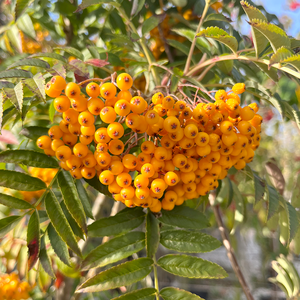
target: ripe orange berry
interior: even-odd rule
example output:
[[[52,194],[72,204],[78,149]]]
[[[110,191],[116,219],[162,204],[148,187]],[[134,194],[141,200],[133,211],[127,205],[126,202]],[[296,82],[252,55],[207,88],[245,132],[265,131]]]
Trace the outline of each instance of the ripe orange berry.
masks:
[[[121,173],[116,177],[116,181],[119,186],[123,187],[127,187],[131,185],[132,179],[130,175],[131,174],[125,173]]]
[[[137,113],[135,114],[140,114],[144,112],[148,106],[146,101],[141,97],[139,96],[135,96],[137,97],[133,97],[130,101],[130,104],[132,112]]]
[[[85,112],[81,112],[78,117],[78,122],[79,122],[81,126],[85,126],[88,127],[93,125],[95,120],[93,115],[88,111],[83,111]]]
[[[90,136],[94,135],[95,131],[95,126],[93,125],[88,127],[84,126],[80,126],[80,130],[82,135],[86,136]]]
[[[130,169],[134,169],[136,167],[137,163],[137,159],[134,155],[130,154],[126,154],[123,158],[122,161],[123,165],[127,168]]]
[[[94,139],[94,137],[92,136],[85,136],[81,134],[79,137],[80,144],[81,143],[85,145],[89,145]]]
[[[223,134],[222,137],[222,142],[227,146],[232,146],[236,143],[237,139],[237,134],[234,132],[229,133],[231,134]]]
[[[48,131],[48,134],[51,139],[59,139],[63,136],[63,132],[62,131],[58,125],[54,125],[56,126],[52,126]]]
[[[116,113],[121,116],[125,116],[129,114],[131,109],[131,107],[130,103],[127,102],[129,101],[123,100],[118,100],[116,103],[114,108]]]
[[[114,139],[118,139],[122,137],[124,134],[124,128],[120,123],[116,122],[109,124],[107,128],[107,134],[108,134],[110,138]]]
[[[131,128],[137,128],[140,124],[140,119],[138,114],[134,113],[129,113],[131,114],[127,115],[125,122],[128,127]]]
[[[172,133],[178,131],[178,130],[180,127],[180,121],[178,120],[179,119],[173,116],[169,116],[171,117],[167,117],[164,121],[164,129],[168,132]]]
[[[256,114],[258,112],[259,108],[257,104],[258,103],[253,103],[249,104],[249,108],[250,106],[254,111]]]
[[[106,99],[110,99],[114,98],[117,92],[117,90],[114,84],[112,83],[105,83],[100,86],[100,92],[102,97]]]
[[[82,178],[81,169],[79,168],[71,170],[70,171],[71,176],[75,179],[80,179]]]
[[[126,187],[122,188],[122,189],[120,193],[121,197],[125,200],[133,199],[135,195],[135,189],[131,186]]]
[[[149,141],[146,141],[142,143],[141,147],[141,151],[146,154],[149,154],[154,153],[155,150],[155,146],[153,142]]]
[[[60,129],[65,133],[69,133],[69,128],[68,130],[69,123],[64,120],[62,120],[59,124]]]
[[[91,179],[96,175],[96,171],[95,168],[90,168],[84,167],[81,169],[81,173],[82,177],[84,177],[86,179]]]
[[[167,185],[172,186],[176,185],[179,181],[179,179],[177,174],[173,172],[167,172],[164,177],[164,181],[165,181]]]
[[[87,99],[83,97],[80,96],[78,99],[72,99],[71,101],[71,105],[73,109],[79,112],[81,112],[87,110]]]
[[[248,121],[240,121],[238,125],[238,129],[241,134],[246,135],[250,134],[253,131],[252,126]]]
[[[167,150],[165,148],[161,147],[157,147],[154,152],[154,157],[159,161],[163,161],[167,159]]]
[[[54,151],[56,151],[59,147],[64,145],[64,142],[62,140],[58,139],[54,139],[53,141],[52,139],[51,145],[51,149]]]
[[[161,203],[162,207],[162,209],[167,210],[169,211],[174,209],[175,205],[175,201],[168,201],[164,199],[163,199]]]
[[[66,84],[67,86],[65,79],[61,76],[53,76],[51,80],[50,81],[54,89],[62,91],[64,88],[65,90]]]
[[[62,94],[61,93],[62,90],[55,89],[53,85],[52,86],[51,82],[48,82],[45,87],[45,92],[49,97],[54,98],[58,97]]]
[[[55,151],[54,151],[50,148],[46,148],[48,149],[44,149],[44,153],[49,156],[55,156]]]
[[[129,101],[133,98],[132,97],[131,93],[127,90],[123,90],[119,92],[117,96],[117,100],[125,100],[129,102],[131,102]]]
[[[91,97],[95,98],[99,96],[100,94],[100,89],[99,85],[93,82],[89,83],[86,87],[86,93]]]
[[[152,103],[156,105],[158,104],[162,104],[162,100],[164,99],[164,95],[160,92],[156,93],[152,96]]]
[[[68,83],[65,89],[65,93],[68,98],[73,99],[79,99],[80,95],[80,88],[76,83],[72,82],[71,82],[69,83]]]
[[[143,165],[141,169],[141,173],[147,177],[149,178],[153,176],[154,176],[155,172],[155,170],[152,164],[148,163],[147,163]]]
[[[50,137],[44,135],[44,136],[39,137],[36,142],[36,145],[41,149],[47,149],[51,148],[51,143],[52,141]]]
[[[90,153],[88,154],[82,159],[82,163],[88,168],[92,168],[96,166],[97,162],[93,154],[94,153]]]
[[[157,178],[159,179],[154,179],[151,184],[151,189],[155,194],[159,194],[161,192],[165,190],[166,186],[165,181],[163,179]]]
[[[59,159],[61,161],[65,161],[69,159],[71,157],[72,153],[71,149],[67,146],[63,146],[65,145],[58,147],[56,151],[55,150],[57,159]]]
[[[139,188],[135,190],[135,195],[138,199],[145,200],[149,197],[150,193],[150,192],[149,188],[145,187],[147,188]],[[142,205],[146,207],[148,206],[143,203],[145,205]]]
[[[67,166],[72,170],[76,169],[81,167],[82,163],[82,160],[78,157],[74,155],[70,155],[72,156],[66,161]]]
[[[255,115],[255,111],[249,106],[246,106],[240,110],[240,116],[242,120],[249,121],[252,119],[253,119],[254,115]]]
[[[74,124],[78,122],[78,119],[79,113],[72,108],[69,108],[67,111],[63,112],[63,118],[65,121],[65,122]]]
[[[67,145],[71,146],[75,145],[78,139],[78,137],[77,136],[70,133],[68,134],[64,134],[62,140],[63,138],[63,142]]]
[[[220,129],[223,134],[231,134],[229,133],[233,132],[234,128],[233,124],[229,121],[223,121],[220,125]]]
[[[92,113],[94,115],[99,115],[101,110],[103,109],[104,105],[103,101],[101,99],[95,98],[90,98],[87,103],[87,108],[91,114]]]
[[[111,162],[111,157],[109,153],[105,152],[103,153],[99,153],[96,158],[96,159],[98,163],[101,167],[105,167],[109,165]]]
[[[162,101],[162,106],[167,109],[169,109],[173,108],[175,102],[173,98],[170,96],[166,96]]]
[[[124,149],[124,143],[120,140],[118,140],[114,139],[116,140],[111,140],[109,143],[109,150],[112,154],[117,155],[119,155],[123,153]]]
[[[146,121],[149,125],[153,125],[159,122],[159,118],[160,118],[157,112],[153,110],[149,110],[146,114],[145,117]]]
[[[81,143],[77,143],[73,148],[73,151],[74,155],[80,158],[83,158],[88,154],[89,150],[87,146]]]
[[[243,83],[239,83],[235,84],[232,88],[233,93],[238,94],[243,94],[241,93],[245,92],[245,84]]]
[[[107,169],[111,171],[113,175],[118,175],[122,173],[124,169],[124,167],[121,161],[112,161],[109,167],[107,167],[109,168]]]
[[[71,134],[79,136],[81,131],[81,127],[79,123],[75,123],[73,124],[69,124],[68,129]]]
[[[103,108],[100,113],[100,117],[103,122],[107,123],[111,123],[115,121],[116,117],[117,116],[115,110],[111,107],[107,107],[107,106]]]
[[[134,180],[134,185],[137,189],[146,188],[147,188],[148,184],[149,184],[149,180],[148,177],[142,174],[138,175]]]
[[[111,139],[107,132],[107,128],[102,127],[102,128],[97,129],[97,131],[95,133],[95,138],[98,143],[109,143]]]
[[[119,88],[119,89],[123,91],[128,90],[130,89],[133,83],[132,77],[128,74],[127,73],[123,73],[119,75],[118,76],[116,80],[117,85]]]
[[[227,98],[227,92],[224,90],[218,90],[215,95],[215,99],[218,100],[220,100],[225,101]]]
[[[175,167],[180,168],[184,167],[187,163],[187,158],[182,154],[177,154],[173,157],[172,161],[175,166]]]
[[[67,111],[70,107],[71,103],[68,97],[64,96],[60,96],[54,99],[54,107],[56,111],[61,112]]]
[[[174,110],[175,109],[179,111],[183,111],[186,107],[186,103],[184,101],[180,100],[181,101],[177,101],[174,106]]]
[[[160,212],[162,207],[162,205],[160,201],[158,201],[154,206],[150,206],[150,208],[151,212],[156,213]]]

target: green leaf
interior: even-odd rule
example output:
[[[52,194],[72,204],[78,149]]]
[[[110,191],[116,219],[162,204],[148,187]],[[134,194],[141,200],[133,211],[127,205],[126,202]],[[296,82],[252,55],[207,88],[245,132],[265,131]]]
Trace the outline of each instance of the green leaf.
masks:
[[[203,233],[190,231],[180,230],[171,230],[169,231],[165,231],[161,233],[160,243],[165,247],[171,250],[180,252],[193,253],[198,253],[209,252],[218,248],[223,244],[216,239],[209,235]]]
[[[80,200],[83,206],[86,216],[92,219],[94,219],[92,211],[92,208],[90,203],[88,194],[87,194],[86,190],[82,184],[83,183],[79,180],[76,180],[75,182],[77,190],[79,197]]]
[[[87,229],[85,212],[84,211],[83,206],[79,198],[75,183],[73,178],[70,173],[71,172],[65,171],[61,171],[58,175],[57,179],[61,192],[63,196],[64,202],[67,208],[77,223],[83,230],[86,234],[87,233]]]
[[[151,258],[154,256],[157,250],[159,243],[160,238],[159,223],[156,217],[148,209],[146,220],[146,242],[147,256]]]
[[[188,1],[186,0],[172,0],[169,2],[171,2],[177,7],[183,7],[187,5]]]
[[[43,101],[45,102],[46,97],[45,88],[45,80],[42,74],[41,73],[37,73],[37,74],[33,76],[33,78],[23,80],[23,83],[36,95]]]
[[[277,190],[279,194],[283,195],[285,188],[285,180],[282,173],[275,160],[273,159],[272,159],[266,163],[265,166],[267,173],[272,184]]]
[[[46,247],[45,242],[45,235],[43,235],[43,237],[41,239],[41,245],[39,255],[39,259],[44,270],[50,277],[55,278],[55,275],[53,271],[51,262],[49,256],[48,256]]]
[[[74,56],[82,60],[84,60],[84,55],[78,50],[72,47],[55,47],[54,50],[61,50],[72,55],[73,56]]]
[[[15,24],[11,26],[10,26],[8,30],[7,31],[7,37],[8,37],[10,41],[13,45],[18,51],[18,52],[22,53],[22,43],[21,36],[19,30]]]
[[[17,20],[22,14],[26,9],[33,1],[34,0],[16,0],[15,9],[15,20]]]
[[[244,199],[235,183],[232,182],[232,185],[234,194],[233,198],[235,202],[235,208],[234,221],[234,225],[230,234],[234,234],[235,231],[238,225],[243,222],[244,218]]]
[[[1,204],[14,209],[32,209],[33,207],[32,205],[25,201],[11,196],[9,195],[0,193],[0,204]]]
[[[81,4],[78,7],[74,13],[80,12],[82,10],[90,6],[98,4],[109,4],[115,7],[119,7],[120,5],[120,4],[111,0],[83,0]]]
[[[88,226],[88,230],[89,236],[96,236],[100,237],[107,236],[121,235],[137,227],[142,224],[145,218],[145,215],[142,209],[138,208],[134,208],[136,209],[131,209],[123,213],[110,217],[101,219],[96,221]]]
[[[28,138],[34,141],[36,141],[40,136],[44,135],[48,135],[48,132],[49,128],[36,126],[30,126],[28,127],[23,127],[23,128],[20,133],[22,135],[23,135]]]
[[[54,228],[59,235],[76,254],[80,257],[82,256],[81,252],[77,244],[77,242],[72,230],[66,218],[58,201],[52,191],[51,191],[47,193],[45,200],[45,205],[46,211],[49,217]]]
[[[265,188],[266,184],[265,183],[260,177],[255,174],[254,175],[254,180],[255,198],[255,204],[259,202],[262,199],[265,192]]]
[[[87,183],[102,194],[106,195],[107,196],[112,197],[110,192],[108,191],[108,187],[105,185],[101,184],[101,183],[97,177],[96,175],[94,178],[90,179],[84,179]]]
[[[274,52],[275,52],[280,48],[283,46],[290,48],[291,44],[290,40],[286,34],[284,30],[273,24],[266,22],[268,21],[264,21],[257,19],[253,19],[248,23],[254,28],[255,28],[266,37],[269,41],[272,47]]]
[[[229,35],[227,32],[220,28],[216,27],[209,27],[205,29],[200,31],[196,36],[197,37],[201,37],[203,36],[207,38],[211,38],[224,44],[230,48],[234,53],[237,51],[238,47],[238,43],[235,37]]]
[[[49,118],[51,122],[52,123],[53,123],[54,117],[56,111],[54,107],[54,101],[51,101],[50,105],[49,106]]]
[[[22,111],[23,105],[23,83],[20,81],[14,88],[15,93],[18,105],[18,109],[21,111]]]
[[[170,273],[176,275],[183,277],[191,278],[214,279],[219,279],[224,278],[228,276],[225,270],[220,266],[214,263],[204,260],[200,258],[186,255],[175,255],[169,254],[160,258],[157,263],[161,268]]]
[[[58,168],[59,166],[57,162],[54,158],[50,157],[49,158],[46,154],[30,150],[8,150],[0,153],[0,162],[10,163],[21,164],[28,166],[43,168]]]
[[[288,64],[296,68],[299,73],[300,71],[300,55],[298,54],[296,55],[294,55],[283,60],[280,62],[283,63]]]
[[[50,65],[46,62],[42,60],[35,58],[27,58],[18,61],[8,67],[7,69],[12,69],[17,67],[28,66],[33,66],[43,68],[45,69],[50,68]]]
[[[28,261],[28,270],[32,269],[38,259],[40,248],[40,227],[39,216],[37,210],[34,210],[30,218],[28,223],[27,234],[27,244],[29,256]]]
[[[26,191],[34,191],[41,190],[46,188],[46,184],[41,180],[37,178],[33,177],[30,176],[24,173],[14,171],[4,170],[0,170],[0,186],[1,186],[17,190]]]
[[[201,229],[206,228],[210,226],[209,222],[205,216],[205,215],[198,211],[185,206],[175,206],[174,210],[168,211],[162,211],[162,217],[159,218],[159,221],[172,226],[189,229]]]
[[[269,63],[269,67],[273,65],[273,64],[280,63],[285,59],[286,59],[293,55],[292,54],[291,50],[283,46],[278,49],[277,50],[271,57]]]
[[[129,285],[134,283],[142,279],[148,275],[152,271],[153,260],[149,258],[140,258],[113,267],[100,273],[84,282],[77,290],[76,292],[85,293],[103,291]]]
[[[112,299],[113,300],[155,300],[156,296],[156,289],[154,288],[146,288],[142,289],[127,293],[123,295]]]
[[[141,250],[145,247],[145,234],[142,232],[133,231],[119,237],[114,238],[96,248],[91,252],[88,255],[83,261],[81,266],[82,270],[88,270],[92,268],[105,266],[123,259]]]
[[[228,187],[228,201],[227,206],[228,208],[231,204],[232,203],[234,194],[233,189],[232,181],[228,178],[230,177],[227,177]]]
[[[167,288],[163,288],[160,292],[160,296],[165,300],[205,300],[196,295],[184,290],[172,287],[165,287]]]
[[[23,16],[19,18],[16,24],[19,29],[20,30],[27,35],[33,39],[36,39],[36,32],[35,32],[33,24],[31,19],[29,15],[27,14],[23,14]]]
[[[205,22],[212,21],[221,21],[229,23],[233,21],[231,19],[227,17],[222,14],[218,13],[212,13],[210,14],[205,18]]]
[[[289,233],[290,231],[289,237],[290,242],[295,236],[299,227],[299,222],[297,214],[297,212],[295,209],[289,202],[285,201],[286,206],[288,215],[289,225]]]
[[[262,63],[260,63],[254,62],[255,65],[262,71],[271,79],[276,82],[278,82],[279,79],[278,78],[277,69],[271,67],[271,68],[266,65]]]
[[[171,46],[179,50],[185,54],[188,55],[189,51],[189,47],[188,47],[185,45],[175,40],[169,39],[167,39],[167,43]]]
[[[268,43],[268,41],[266,37],[259,31],[255,28],[251,26],[251,31],[253,39],[254,46],[255,48],[257,58],[261,52],[267,47]],[[245,1],[241,1],[241,4],[244,10],[250,21],[254,19],[258,19],[267,22],[267,19],[261,11],[254,7],[250,5]]]
[[[58,60],[63,62],[66,63],[67,61],[64,57],[56,53],[36,53],[29,56],[32,57],[46,57]]]
[[[14,84],[12,82],[4,81],[1,80],[0,83],[0,89],[5,88],[14,88]]]
[[[65,264],[69,266],[70,266],[70,258],[68,249],[66,244],[58,234],[51,223],[48,226],[47,231],[50,242],[53,249],[56,254],[61,261]]]
[[[134,0],[132,5],[131,16],[132,18],[136,16],[142,9],[145,3],[145,0]]]
[[[291,199],[291,203],[293,207],[298,208],[300,208],[300,173],[298,173],[296,178],[292,195]],[[300,242],[300,239],[299,240]]]
[[[17,78],[32,78],[32,74],[28,71],[22,70],[17,69],[19,70],[12,70],[4,71],[0,72],[0,79]]]
[[[151,17],[145,20],[142,26],[142,34],[143,36],[149,32],[156,27],[157,27],[160,22],[159,18],[155,16],[151,16]]]
[[[0,94],[0,134],[2,129],[3,115],[3,107],[4,99],[4,95],[1,91]]]
[[[11,216],[4,218],[0,219],[0,238],[3,238],[8,232],[12,230],[23,217],[24,216]]]
[[[280,204],[279,200],[279,196],[276,189],[269,185],[267,185],[266,194],[266,198],[268,206],[267,207],[267,220],[269,220],[272,216],[276,215],[275,214],[278,210]]]
[[[5,98],[9,100],[15,107],[20,113],[22,111],[22,107],[20,107],[19,101],[20,99],[18,98],[20,95],[20,85],[18,88],[18,96],[16,93],[16,89],[15,91],[16,85],[15,87],[11,89],[12,88],[3,88],[3,92],[5,93]],[[21,88],[21,99],[22,101],[22,86]],[[23,84],[20,82],[19,82],[19,83]],[[21,104],[22,106],[22,103]]]
[[[177,92],[176,91],[178,87],[178,85],[180,78],[178,76],[172,75],[171,78],[171,84],[170,89],[171,93]]]

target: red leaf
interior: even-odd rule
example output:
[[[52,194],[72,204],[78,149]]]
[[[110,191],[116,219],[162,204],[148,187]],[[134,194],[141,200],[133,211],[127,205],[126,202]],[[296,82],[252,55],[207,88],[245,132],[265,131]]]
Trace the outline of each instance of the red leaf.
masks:
[[[105,66],[110,64],[109,63],[107,60],[108,59],[108,55],[106,60],[96,59],[97,58],[87,60],[85,63],[92,66],[100,68]]]
[[[28,268],[29,270],[34,266],[38,259],[39,251],[39,244],[38,239],[33,239],[28,245],[28,251],[29,255],[28,262]]]

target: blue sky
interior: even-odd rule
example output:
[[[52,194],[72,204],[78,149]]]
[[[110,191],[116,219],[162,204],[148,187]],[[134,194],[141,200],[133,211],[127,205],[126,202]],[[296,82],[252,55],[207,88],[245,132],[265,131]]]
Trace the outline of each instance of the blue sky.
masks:
[[[285,16],[289,17],[292,21],[291,25],[287,30],[288,35],[290,35],[294,37],[298,36],[300,32],[300,8],[299,8],[294,11],[292,11],[289,7],[289,1],[285,0],[253,0],[254,3],[259,5],[263,5],[268,12],[271,13],[275,14],[281,19]],[[300,2],[299,0],[296,2]]]

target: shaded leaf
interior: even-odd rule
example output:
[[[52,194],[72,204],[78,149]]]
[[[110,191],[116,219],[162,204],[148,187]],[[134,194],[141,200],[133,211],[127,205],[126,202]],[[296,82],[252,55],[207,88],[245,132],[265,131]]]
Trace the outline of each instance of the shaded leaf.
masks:
[[[0,83],[0,89],[5,88],[14,88],[14,84],[11,82],[1,80]]]
[[[138,208],[128,210],[124,213],[118,214],[114,216],[98,220],[88,226],[89,236],[96,236],[100,237],[107,236],[120,235],[132,230],[142,224],[144,220],[145,216],[143,209]]]
[[[271,57],[269,63],[269,67],[273,65],[274,64],[279,63],[285,59],[289,58],[293,54],[290,49],[286,48],[287,47],[281,46]]]
[[[171,211],[162,211],[162,217],[159,218],[159,221],[172,226],[189,229],[201,229],[209,227],[210,225],[205,215],[198,211],[185,206],[177,206]]]
[[[12,69],[17,67],[28,66],[33,66],[43,68],[45,69],[50,68],[50,65],[46,62],[42,60],[35,58],[27,58],[20,60],[14,63],[7,68],[8,69]]]
[[[120,4],[111,0],[83,0],[81,4],[78,7],[74,13],[80,12],[82,10],[90,6],[98,4],[109,4],[115,7],[119,7],[120,5]]]
[[[85,60],[85,64],[100,68],[105,66],[110,64],[109,63],[108,61],[95,58],[91,59],[90,59],[86,61]]]
[[[255,198],[255,204],[259,202],[262,198],[265,192],[265,188],[266,184],[265,183],[260,177],[255,174],[254,175],[254,180]]]
[[[74,60],[70,61],[68,65],[66,65],[67,70],[69,70],[75,73],[75,75],[77,75],[84,78],[89,76],[89,73],[87,65],[82,61],[78,59],[72,59]]]
[[[41,245],[39,254],[39,258],[42,266],[44,270],[50,277],[55,278],[55,275],[53,271],[50,259],[47,253],[47,251],[45,243],[45,235],[43,235],[43,237],[41,239]]]
[[[32,74],[28,71],[22,70],[17,69],[19,70],[9,70],[0,72],[0,79],[5,78],[3,79],[12,78],[32,78]]]
[[[7,233],[13,229],[22,218],[22,216],[11,216],[4,218],[0,219],[0,238],[3,238]]]
[[[25,201],[14,197],[9,195],[0,193],[0,204],[1,204],[14,209],[30,209],[34,208],[31,204]]]
[[[80,200],[83,206],[86,216],[92,219],[94,219],[92,211],[92,208],[89,199],[89,197],[85,189],[80,180],[76,180],[75,182],[77,190],[79,197]]]
[[[58,234],[51,223],[48,226],[47,231],[50,242],[53,249],[56,254],[61,261],[67,265],[70,266],[70,258],[67,246],[66,244]]]
[[[45,102],[46,97],[45,88],[45,80],[42,74],[41,73],[37,73],[37,74],[32,77],[34,78],[27,79],[22,82],[36,95],[43,101]]]
[[[73,56],[74,56],[82,60],[84,60],[84,56],[80,51],[75,48],[71,47],[55,47],[54,50],[61,50],[72,55]]]
[[[131,16],[131,17],[135,17],[142,9],[145,3],[145,0],[134,0],[132,5]]]
[[[29,256],[28,261],[28,270],[32,269],[33,265],[34,266],[38,259],[40,248],[40,227],[39,216],[37,210],[34,210],[29,220],[27,230],[27,244]]]
[[[19,30],[15,24],[14,24],[10,26],[6,33],[9,40],[12,44],[18,51],[18,52],[22,53],[22,43],[21,36]]]
[[[4,95],[1,91],[0,94],[0,134],[2,130],[3,116],[3,109],[4,99]]]
[[[15,9],[15,20],[17,20],[22,14],[26,9],[33,1],[34,0],[16,0]]]
[[[96,175],[94,178],[90,179],[84,179],[88,184],[101,193],[107,196],[112,197],[111,193],[108,191],[108,187],[105,185],[101,184],[101,183],[97,177]]]
[[[33,39],[36,39],[36,32],[35,32],[33,24],[31,19],[29,15],[27,14],[23,14],[22,17],[19,18],[17,22],[17,27],[24,33]]]
[[[89,292],[95,292],[107,290],[115,288],[132,284],[142,279],[148,275],[151,271],[153,263],[153,260],[149,258],[139,258],[113,267],[100,273],[84,282],[77,290],[76,292],[84,293]]]
[[[157,263],[161,268],[170,273],[176,275],[183,277],[192,278],[196,278],[219,279],[224,278],[228,276],[225,270],[220,266],[214,263],[204,260],[200,258],[186,255],[174,255],[170,254],[164,256],[159,259]]]
[[[265,166],[270,179],[275,188],[276,188],[282,196],[285,188],[285,180],[281,171],[277,165],[273,162],[277,162],[274,160],[267,162]]]
[[[22,111],[23,105],[23,83],[20,81],[14,88],[15,93],[18,105],[18,109],[21,111]]]
[[[114,238],[96,248],[91,252],[87,256],[83,261],[81,266],[82,270],[88,270],[92,268],[98,267],[102,267],[109,264],[116,262],[125,258],[141,250],[145,247],[145,234],[142,232],[130,232],[126,234],[119,237]]]
[[[178,252],[197,253],[209,252],[218,248],[223,244],[213,237],[209,235],[203,233],[190,231],[178,230],[171,230],[169,231],[165,231],[161,233],[160,243],[165,247],[171,250],[178,251]]]
[[[235,37],[229,35],[227,32],[220,28],[216,27],[209,27],[205,29],[200,31],[196,36],[199,37],[203,36],[207,38],[211,38],[220,42],[224,44],[230,48],[234,53],[237,51],[238,47],[238,43]]]
[[[20,133],[22,135],[23,135],[28,138],[34,141],[36,141],[40,136],[44,135],[48,135],[48,132],[49,128],[36,126],[30,126],[28,127],[23,127],[23,128]]]
[[[0,153],[0,162],[10,163],[21,164],[28,166],[43,168],[58,168],[59,166],[56,160],[52,157],[48,157],[46,154],[30,150],[8,150]]]
[[[275,214],[278,210],[280,202],[279,201],[279,196],[276,190],[272,187],[268,185],[267,184],[266,197],[267,195],[266,199],[268,203],[267,212],[267,220],[269,220],[272,216],[276,215]]]
[[[205,18],[205,22],[212,21],[221,21],[229,23],[233,21],[231,19],[227,17],[222,14],[218,13],[212,13],[210,14]]]
[[[0,170],[0,186],[1,186],[17,190],[26,191],[34,191],[41,190],[46,188],[46,184],[41,180],[39,178],[31,177],[31,176],[24,173],[14,171],[4,170]]]
[[[291,199],[291,203],[293,207],[298,208],[300,208],[300,173],[298,173],[295,182]],[[300,242],[300,239],[299,240]]]
[[[148,33],[153,29],[158,26],[159,23],[161,22],[159,17],[155,16],[152,16],[145,20],[142,26],[142,34],[143,36]]]
[[[151,258],[154,256],[157,250],[159,243],[160,238],[159,223],[156,217],[148,210],[146,220],[146,244],[147,256]]]
[[[156,289],[154,288],[146,288],[142,289],[127,293],[123,295],[112,299],[113,300],[155,300],[156,296]]]
[[[75,237],[71,228],[64,214],[63,213],[62,209],[54,194],[51,191],[47,193],[45,200],[45,205],[46,211],[49,217],[54,228],[59,235],[76,254],[80,257],[82,256]]]
[[[83,206],[79,198],[77,190],[75,185],[74,180],[70,172],[62,170],[58,175],[57,179],[61,192],[63,196],[64,202],[67,208],[71,214],[74,219],[82,229],[85,233],[87,233],[87,229],[85,212],[84,211]]]
[[[165,287],[167,288],[163,288],[160,292],[160,296],[165,300],[205,300],[196,295],[184,290],[172,287]]]
[[[229,232],[233,235],[238,225],[243,222],[244,218],[244,199],[235,183],[232,182],[233,192],[234,193],[233,198],[235,202],[235,208],[234,221],[234,225],[231,232]]]

